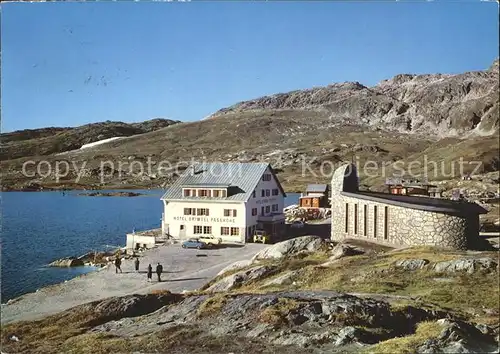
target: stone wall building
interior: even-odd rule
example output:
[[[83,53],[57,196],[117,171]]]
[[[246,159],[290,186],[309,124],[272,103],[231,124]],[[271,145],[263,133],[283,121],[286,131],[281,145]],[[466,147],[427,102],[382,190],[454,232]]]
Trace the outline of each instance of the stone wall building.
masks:
[[[332,224],[331,238],[335,241],[339,241],[345,238],[353,238],[400,247],[405,246],[426,245],[439,246],[454,249],[461,249],[474,248],[479,244],[479,214],[487,213],[485,209],[474,203],[435,198],[399,195],[384,193],[360,191],[358,187],[358,178],[356,169],[353,164],[347,164],[338,168],[333,175],[331,184]]]

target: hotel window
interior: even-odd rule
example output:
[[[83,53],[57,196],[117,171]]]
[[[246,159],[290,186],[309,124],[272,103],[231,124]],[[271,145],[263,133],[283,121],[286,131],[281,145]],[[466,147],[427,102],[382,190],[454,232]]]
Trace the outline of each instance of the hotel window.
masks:
[[[231,236],[238,236],[239,234],[239,228],[235,227],[231,227]]]
[[[266,209],[266,214],[270,213],[270,206],[269,205],[265,207]]]
[[[265,174],[262,176],[262,180],[265,181],[271,181],[272,177],[271,178],[271,174]]]
[[[261,215],[265,215],[265,208],[263,207],[261,207]]]
[[[349,224],[348,226],[349,218],[349,205],[347,202],[345,205],[345,232],[348,233],[349,229]]]
[[[222,190],[221,193],[221,197],[227,197],[227,191],[226,190]]]
[[[203,234],[211,234],[212,232],[212,227],[210,226],[204,226],[203,229]]]
[[[203,230],[203,227],[201,226],[194,226],[194,234],[201,234]]]
[[[200,208],[198,209],[197,210],[197,215],[200,216],[209,216],[209,209],[204,208]]]
[[[190,195],[190,196],[195,197],[196,197],[197,193],[197,190],[196,189],[192,189]]]
[[[279,189],[273,189],[272,192],[273,197],[274,196],[279,195]]]
[[[367,222],[367,215],[368,213],[367,208],[368,210],[367,205],[364,205],[363,207],[363,211],[364,221],[363,230],[364,236],[367,236],[367,231],[368,227]]]
[[[230,228],[228,227],[221,227],[221,235],[230,235]]]
[[[358,203],[354,204],[354,234],[357,235],[358,233]]]
[[[237,215],[237,210],[235,209],[224,209],[224,216],[227,217],[236,217]]]
[[[212,192],[212,196],[216,198],[220,196],[220,191],[218,190],[213,190]]]
[[[256,197],[256,193],[255,189],[252,193],[252,197],[255,198]]]
[[[266,189],[266,196],[270,196],[270,190],[268,189]]]
[[[378,209],[376,205],[373,208],[373,214],[374,212],[373,219],[373,223],[374,221],[373,228],[373,237],[376,238],[377,238],[377,217]]]
[[[191,190],[189,189],[184,189],[184,195],[185,197],[189,197],[190,195]]]
[[[198,196],[201,197],[207,197],[208,195],[208,190],[201,189],[199,190],[198,191]]]
[[[257,214],[257,208],[253,208],[252,211],[252,216],[256,216]]]
[[[261,191],[261,197],[265,197],[265,191],[263,188]]]
[[[278,211],[278,204],[273,204],[272,206],[272,210],[273,212]]]
[[[384,208],[384,239],[387,240],[388,238],[388,208],[386,205]]]
[[[195,209],[189,208],[184,208],[184,215],[195,215]]]

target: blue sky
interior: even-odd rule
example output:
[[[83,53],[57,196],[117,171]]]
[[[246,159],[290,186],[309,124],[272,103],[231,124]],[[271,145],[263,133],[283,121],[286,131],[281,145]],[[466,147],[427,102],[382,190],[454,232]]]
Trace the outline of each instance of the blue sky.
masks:
[[[2,131],[51,126],[74,126],[107,120],[131,122],[163,117],[187,121],[198,120],[225,106],[264,95],[344,81],[358,81],[369,86],[400,73],[456,73],[487,68],[498,55],[498,4],[478,1],[457,3],[439,1],[423,3],[387,2],[368,3],[302,2],[213,2],[169,3],[150,2],[36,3],[2,3],[1,33],[2,47]]]

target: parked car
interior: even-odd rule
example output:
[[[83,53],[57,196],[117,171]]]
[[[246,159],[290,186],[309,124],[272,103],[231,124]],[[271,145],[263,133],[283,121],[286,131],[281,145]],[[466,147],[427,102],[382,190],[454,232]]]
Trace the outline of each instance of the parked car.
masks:
[[[291,227],[294,228],[299,228],[297,229],[304,228],[305,225],[304,222],[298,220],[291,222]]]
[[[182,248],[192,248],[203,249],[208,247],[208,245],[204,242],[203,242],[198,239],[193,238],[185,241],[181,244]]]
[[[222,239],[220,238],[216,238],[215,236],[211,235],[207,235],[199,238],[199,241],[206,243],[207,245],[211,245],[216,246],[222,244]]]
[[[262,244],[270,243],[270,236],[266,231],[262,230],[256,230],[254,234],[253,241],[255,243],[264,243]]]

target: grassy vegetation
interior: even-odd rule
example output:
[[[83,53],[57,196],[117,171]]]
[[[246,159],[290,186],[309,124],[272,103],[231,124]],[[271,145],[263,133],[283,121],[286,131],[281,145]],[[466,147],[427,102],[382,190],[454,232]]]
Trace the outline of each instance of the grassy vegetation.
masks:
[[[198,316],[202,317],[205,316],[209,316],[214,314],[218,314],[223,307],[226,301],[226,295],[224,294],[215,294],[203,302],[198,309]]]
[[[277,304],[270,306],[266,308],[260,313],[258,317],[259,321],[270,324],[287,324],[287,316],[289,312],[297,308],[301,304],[295,300],[286,298],[280,298]]]
[[[294,269],[300,269],[296,276],[294,289],[313,290],[331,290],[354,293],[366,293],[400,295],[416,298],[421,302],[465,314],[481,312],[483,308],[495,309],[499,307],[499,299],[498,272],[477,272],[470,274],[461,272],[443,275],[435,272],[430,269],[433,263],[463,257],[463,253],[438,249],[430,247],[418,247],[408,249],[388,252],[380,254],[361,255],[343,258],[327,266],[320,266],[323,256],[308,256],[318,257],[316,262],[307,262],[308,258],[288,260],[280,263],[280,271],[276,273],[274,277],[280,276],[284,272]],[[415,258],[428,259],[431,263],[421,270],[415,271],[407,271],[395,268],[393,264],[398,260]],[[241,287],[237,292],[263,292],[271,290],[290,290],[290,285],[274,285],[270,288],[263,285],[270,280],[266,278]],[[482,256],[498,257],[497,253],[486,253]]]
[[[417,327],[415,334],[403,337],[390,339],[379,343],[374,346],[369,348],[366,352],[377,354],[395,354],[393,353],[408,354],[415,353],[416,348],[424,343],[427,339],[435,338],[440,334],[443,327],[434,321],[430,321],[428,322],[420,322]]]

